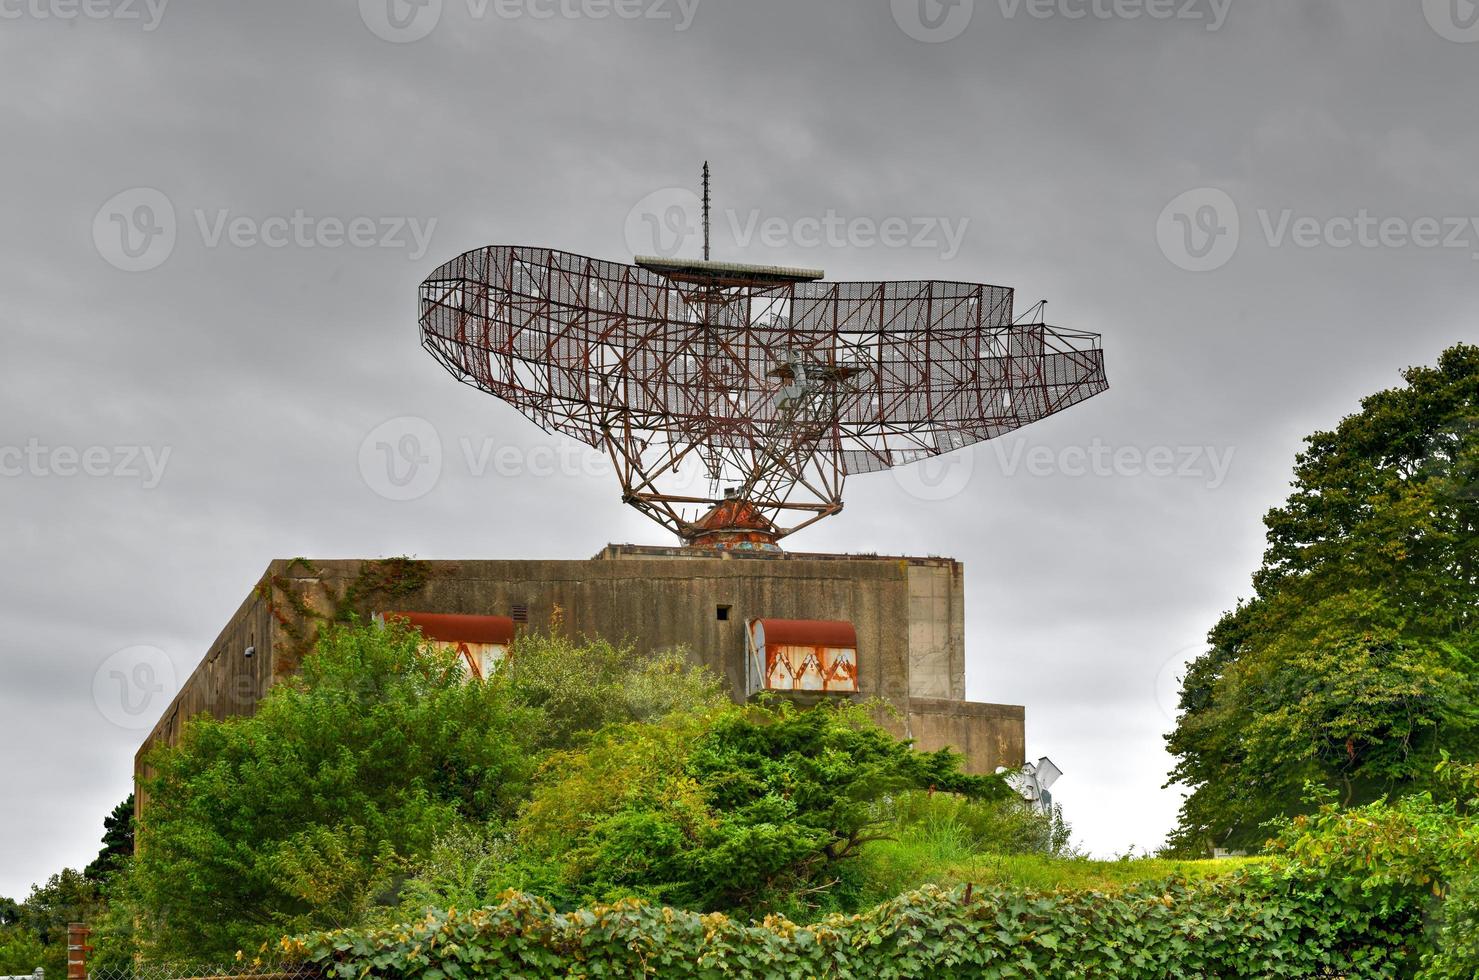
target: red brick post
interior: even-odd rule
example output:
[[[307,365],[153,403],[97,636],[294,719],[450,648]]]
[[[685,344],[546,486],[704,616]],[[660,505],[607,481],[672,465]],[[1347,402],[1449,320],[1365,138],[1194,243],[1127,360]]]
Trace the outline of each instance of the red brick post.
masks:
[[[93,948],[86,943],[91,932],[83,923],[71,923],[68,927],[67,954],[67,980],[88,980],[87,955]]]

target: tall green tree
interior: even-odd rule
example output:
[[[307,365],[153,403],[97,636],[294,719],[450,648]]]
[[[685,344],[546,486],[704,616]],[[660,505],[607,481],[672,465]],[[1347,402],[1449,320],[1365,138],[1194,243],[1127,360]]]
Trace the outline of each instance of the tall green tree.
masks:
[[[1176,761],[1170,780],[1189,789],[1171,845],[1181,852],[1201,851],[1210,845],[1257,846],[1266,835],[1261,823],[1303,808],[1301,786],[1307,780],[1330,787],[1349,805],[1387,794],[1433,788],[1433,769],[1444,748],[1458,756],[1479,757],[1479,386],[1479,347],[1462,344],[1443,352],[1436,367],[1413,367],[1403,373],[1405,385],[1373,394],[1333,430],[1314,433],[1297,459],[1293,489],[1286,503],[1266,515],[1267,550],[1254,579],[1254,593],[1212,627],[1208,651],[1190,666],[1182,687],[1178,723],[1166,742]]]
[[[102,848],[97,856],[84,870],[84,876],[95,882],[102,883],[118,871],[134,852],[134,822],[135,796],[131,792],[128,797],[117,805],[104,820],[104,835],[102,839]]]

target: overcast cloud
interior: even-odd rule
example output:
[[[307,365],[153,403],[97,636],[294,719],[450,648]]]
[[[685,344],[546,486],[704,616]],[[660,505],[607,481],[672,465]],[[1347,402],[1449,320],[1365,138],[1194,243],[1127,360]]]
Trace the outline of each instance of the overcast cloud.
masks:
[[[1479,245],[1479,27],[1464,0],[1247,2],[1215,0],[566,0],[253,0],[0,0],[0,513],[5,520],[0,566],[0,894],[21,897],[34,881],[94,856],[104,814],[130,791],[132,752],[167,700],[167,675],[186,676],[272,557],[587,558],[608,542],[666,543],[664,532],[621,504],[614,479],[557,462],[560,445],[504,405],[455,383],[416,345],[416,284],[441,261],[484,243],[540,244],[622,261],[648,244],[695,246],[668,217],[688,201],[704,158],[715,168],[717,258],[823,267],[832,279],[943,278],[1016,286],[1020,308],[1047,297],[1050,322],[1103,333],[1112,391],[929,474],[876,474],[850,482],[847,513],[794,538],[795,549],[953,555],[967,565],[968,696],[1027,706],[1029,754],[1050,754],[1067,774],[1055,789],[1080,839],[1099,855],[1157,846],[1173,822],[1179,794],[1163,789],[1177,669],[1247,586],[1262,549],[1261,513],[1284,497],[1299,440],[1454,342],[1474,339]],[[377,425],[405,416],[427,420],[444,446],[439,480],[415,501],[392,500],[360,471],[360,446]],[[165,652],[153,676],[112,675],[139,645]],[[489,446],[543,450],[477,471],[478,452]]]

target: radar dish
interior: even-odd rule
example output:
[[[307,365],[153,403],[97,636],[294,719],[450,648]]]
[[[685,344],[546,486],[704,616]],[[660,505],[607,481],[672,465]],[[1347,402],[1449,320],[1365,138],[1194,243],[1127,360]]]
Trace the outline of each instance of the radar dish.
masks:
[[[504,245],[475,249],[445,263],[421,285],[420,322],[423,346],[461,380],[507,402],[540,426],[607,452],[621,480],[624,500],[693,546],[774,549],[778,540],[841,510],[844,479],[948,453],[1006,434],[1107,390],[1100,336],[1045,325],[1040,304],[1018,323],[1009,287],[946,281],[826,282],[815,271],[654,259],[626,265],[546,248]]]

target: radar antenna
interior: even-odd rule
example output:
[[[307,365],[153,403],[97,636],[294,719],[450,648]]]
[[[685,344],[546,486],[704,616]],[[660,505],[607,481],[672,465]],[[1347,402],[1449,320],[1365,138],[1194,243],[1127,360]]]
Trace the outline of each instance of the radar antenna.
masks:
[[[474,249],[443,264],[421,286],[422,345],[461,380],[501,399],[544,428],[606,451],[622,484],[623,499],[694,547],[777,550],[780,539],[840,511],[846,477],[902,466],[998,437],[1099,394],[1108,388],[1099,335],[1046,325],[1043,302],[1014,317],[1011,288],[947,281],[827,282],[820,270],[716,262],[709,259],[710,171],[704,163],[704,261],[639,257],[628,265],[546,248],[504,245]]]
[[[703,233],[704,239],[703,258],[706,263],[711,260],[710,245],[710,222],[711,208],[710,185],[710,173],[709,164],[706,160],[703,167]]]

